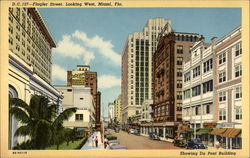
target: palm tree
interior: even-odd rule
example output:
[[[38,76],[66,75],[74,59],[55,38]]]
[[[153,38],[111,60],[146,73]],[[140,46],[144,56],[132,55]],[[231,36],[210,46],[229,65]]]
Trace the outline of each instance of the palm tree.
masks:
[[[52,126],[56,126],[59,124],[63,125],[62,124],[63,120],[67,119],[75,112],[77,108],[71,108],[67,109],[64,111],[58,116],[56,116],[56,111],[57,105],[55,104],[49,105],[49,99],[43,96],[34,95],[31,99],[29,105],[24,102],[23,100],[16,98],[11,98],[10,101],[10,105],[13,107],[10,109],[10,113],[14,115],[16,119],[22,123],[22,125],[16,130],[15,135],[16,136],[29,136],[31,144],[33,149],[44,149],[49,145],[50,145],[51,140],[55,134],[53,129],[56,129]]]

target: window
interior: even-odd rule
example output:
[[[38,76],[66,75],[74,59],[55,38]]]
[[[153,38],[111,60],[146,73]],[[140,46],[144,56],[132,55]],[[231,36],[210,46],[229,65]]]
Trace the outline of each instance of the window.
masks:
[[[242,75],[242,66],[241,65],[237,65],[236,67],[235,65],[235,77],[243,76]]]
[[[80,100],[84,100],[84,98],[80,98]]]
[[[183,46],[182,45],[178,45],[177,48],[177,53],[181,53],[182,55],[183,51]]]
[[[177,65],[182,65],[183,62],[183,58],[181,57],[177,57]]]
[[[182,80],[177,80],[177,88],[182,88]]]
[[[210,81],[203,83],[203,92],[204,94],[208,92],[213,91],[213,80],[210,80]]]
[[[12,37],[9,37],[9,42],[12,46],[13,45],[13,41]]]
[[[12,33],[13,33],[13,27],[9,25],[9,32]]]
[[[204,73],[208,72],[209,71],[213,68],[213,62],[212,64],[213,60],[214,59],[209,59],[209,60],[203,63],[203,67]]]
[[[211,108],[211,104],[206,104],[205,107],[205,114],[210,114],[211,109],[209,108]]]
[[[199,85],[192,88],[192,95],[193,97],[196,96],[200,95],[201,90],[201,86]]]
[[[195,115],[200,115],[201,113],[201,106],[199,105],[195,107]]]
[[[219,102],[227,101],[226,100],[226,92],[224,90],[223,92],[219,92]]]
[[[242,49],[241,42],[235,46],[235,57],[236,57],[242,54]]]
[[[242,98],[242,87],[237,87],[235,90],[235,98],[237,99]]]
[[[188,72],[184,74],[184,82],[190,81],[190,72]]]
[[[197,67],[193,69],[193,78],[194,78],[200,75],[200,66],[197,66]]]
[[[222,72],[220,72],[219,75],[219,83],[225,82],[226,80],[226,72],[224,71]]]
[[[67,89],[67,92],[72,92],[72,89]]]
[[[20,51],[20,47],[17,43],[16,46],[16,50]]]
[[[226,62],[226,53],[223,53],[219,55],[219,64],[222,64]]]
[[[177,76],[180,77],[182,76],[182,70],[183,69],[179,68],[177,70]]]
[[[83,121],[83,114],[75,114],[75,121]]]
[[[226,120],[226,110],[224,109],[220,109],[219,112],[219,120]]]
[[[236,108],[235,111],[235,119],[238,120],[242,120],[242,109],[240,108]]]
[[[190,89],[186,90],[184,92],[184,99],[190,98]]]
[[[182,92],[177,92],[177,99],[180,100],[182,99]]]

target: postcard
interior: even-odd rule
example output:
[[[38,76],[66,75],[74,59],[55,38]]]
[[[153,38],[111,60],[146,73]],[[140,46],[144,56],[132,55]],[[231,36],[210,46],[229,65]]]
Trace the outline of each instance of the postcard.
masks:
[[[87,1],[74,0],[62,1],[37,1],[33,0],[21,1],[11,1],[1,1],[1,100],[1,157],[7,158],[22,157],[171,157],[249,157],[249,43],[249,1],[244,0],[240,1],[215,0],[211,1],[158,1],[124,0],[99,1],[95,0]]]

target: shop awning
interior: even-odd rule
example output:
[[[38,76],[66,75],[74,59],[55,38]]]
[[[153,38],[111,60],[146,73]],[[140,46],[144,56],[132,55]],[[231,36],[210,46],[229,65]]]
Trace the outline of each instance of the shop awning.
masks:
[[[213,129],[207,128],[200,128],[196,133],[196,135],[202,135],[207,134]]]
[[[216,128],[214,129],[210,132],[207,134],[214,135],[218,135],[219,136],[224,133],[227,129],[225,128]]]
[[[230,128],[226,128],[228,129],[223,133],[219,136],[225,137],[234,138],[235,138],[241,133],[241,129]]]

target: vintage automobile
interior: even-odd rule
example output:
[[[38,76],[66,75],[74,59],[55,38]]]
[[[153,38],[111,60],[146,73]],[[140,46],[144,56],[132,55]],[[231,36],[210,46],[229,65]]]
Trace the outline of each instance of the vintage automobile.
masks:
[[[173,142],[172,142],[174,146],[183,147],[183,149],[186,145],[186,140],[182,138],[175,138]]]
[[[112,140],[108,141],[108,143],[109,146],[119,145],[120,143],[120,141],[118,140]]]
[[[207,147],[203,144],[202,143],[199,139],[192,139],[188,141],[185,147],[187,149],[207,149]]]
[[[109,149],[112,150],[127,150],[127,147],[124,145],[119,144],[110,146],[109,145]]]

